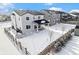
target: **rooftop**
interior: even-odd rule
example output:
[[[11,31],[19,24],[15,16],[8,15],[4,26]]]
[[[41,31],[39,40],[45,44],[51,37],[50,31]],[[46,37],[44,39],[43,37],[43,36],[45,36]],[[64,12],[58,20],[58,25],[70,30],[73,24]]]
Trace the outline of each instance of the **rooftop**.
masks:
[[[45,15],[40,12],[33,10],[15,10],[16,13],[21,16],[27,13],[29,13],[35,15]]]
[[[47,11],[49,13],[51,11],[51,12],[60,13],[66,13],[63,11],[59,11],[55,10],[45,10],[44,8],[44,11]]]

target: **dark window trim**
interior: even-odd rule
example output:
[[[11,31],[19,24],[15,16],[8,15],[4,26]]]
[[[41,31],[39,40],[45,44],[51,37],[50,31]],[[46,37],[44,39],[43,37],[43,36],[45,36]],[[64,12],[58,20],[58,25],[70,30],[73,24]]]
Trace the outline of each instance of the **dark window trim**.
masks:
[[[32,27],[30,25],[26,25],[26,29],[30,29]]]

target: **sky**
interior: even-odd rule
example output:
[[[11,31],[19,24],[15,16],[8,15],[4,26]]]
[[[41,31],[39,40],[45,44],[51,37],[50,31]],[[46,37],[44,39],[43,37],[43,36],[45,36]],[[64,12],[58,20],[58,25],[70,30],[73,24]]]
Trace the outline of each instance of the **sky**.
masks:
[[[0,3],[0,13],[6,13],[11,11],[15,9],[26,9],[30,10],[28,9],[32,10],[36,10],[47,9],[51,9],[60,10],[64,11],[69,12],[73,10],[77,10],[78,12],[79,8],[79,3]]]

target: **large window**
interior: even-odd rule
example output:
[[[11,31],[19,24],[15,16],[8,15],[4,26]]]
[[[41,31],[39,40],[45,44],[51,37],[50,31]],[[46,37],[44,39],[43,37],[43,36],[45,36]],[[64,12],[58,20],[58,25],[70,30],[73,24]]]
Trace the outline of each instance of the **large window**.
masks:
[[[30,25],[26,25],[26,29],[30,29],[32,27]]]
[[[26,20],[29,20],[29,17],[26,17]]]
[[[15,14],[13,13],[11,14],[15,16]]]

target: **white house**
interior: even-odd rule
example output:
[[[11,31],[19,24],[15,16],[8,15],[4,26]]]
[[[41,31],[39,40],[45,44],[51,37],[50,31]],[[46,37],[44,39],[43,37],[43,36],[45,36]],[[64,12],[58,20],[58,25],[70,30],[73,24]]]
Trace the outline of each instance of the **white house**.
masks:
[[[37,11],[25,10],[16,10],[12,12],[11,16],[12,24],[12,28],[14,28],[17,32],[21,32],[23,34],[28,34],[36,30],[37,31],[40,29],[42,29],[40,25],[45,24],[43,25],[47,25],[49,22],[48,21],[44,19],[44,14],[41,13]]]

